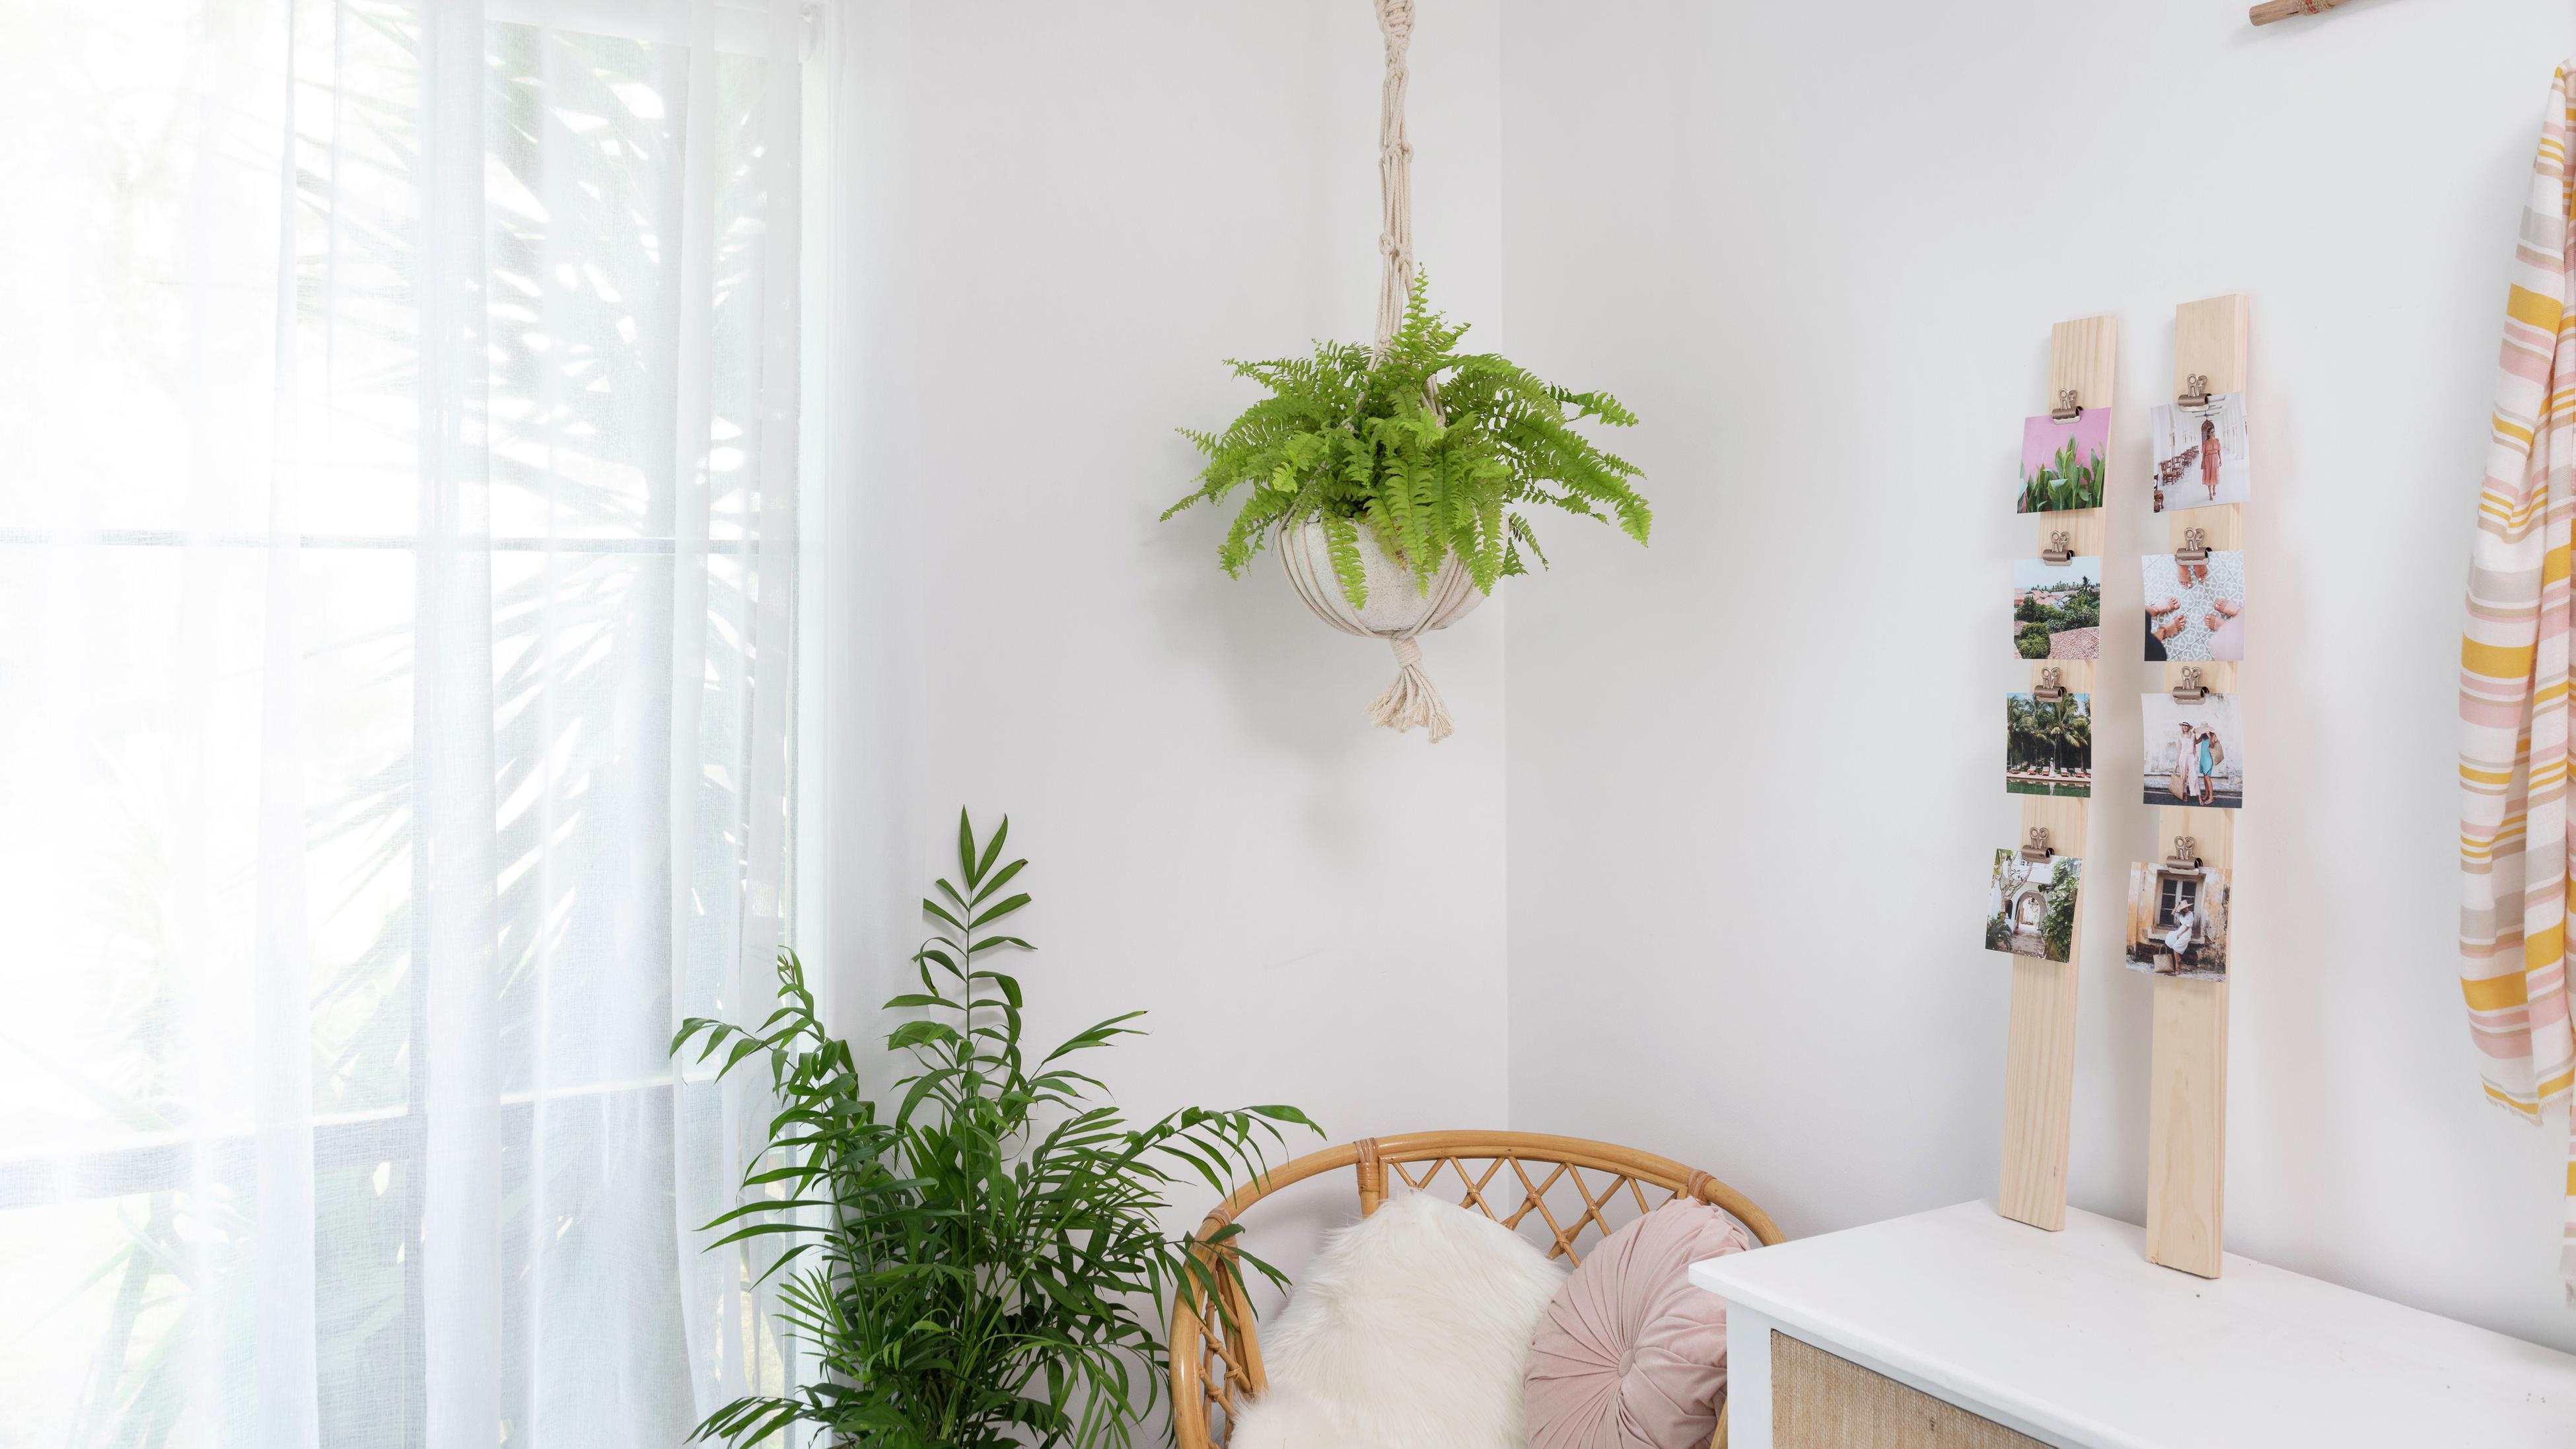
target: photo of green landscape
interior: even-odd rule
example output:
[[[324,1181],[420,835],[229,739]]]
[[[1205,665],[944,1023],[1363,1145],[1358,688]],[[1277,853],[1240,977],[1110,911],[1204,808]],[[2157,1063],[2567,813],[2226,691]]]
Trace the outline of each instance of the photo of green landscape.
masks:
[[[2014,657],[2027,660],[2098,658],[2101,597],[2101,561],[2097,556],[2074,557],[2064,564],[2052,564],[2038,558],[2015,561],[2011,619]]]

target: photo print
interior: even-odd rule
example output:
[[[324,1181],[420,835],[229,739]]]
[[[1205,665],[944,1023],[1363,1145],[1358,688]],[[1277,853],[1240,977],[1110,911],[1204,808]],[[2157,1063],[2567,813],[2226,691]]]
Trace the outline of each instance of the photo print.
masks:
[[[2153,806],[2187,808],[2241,808],[2244,802],[2244,763],[2236,699],[2214,692],[2195,704],[2176,701],[2168,692],[2142,695],[2143,802]]]
[[[2149,428],[2154,460],[2154,509],[2157,513],[2250,501],[2252,485],[2243,392],[2213,395],[2205,408],[2163,403],[2150,408]]]
[[[2230,872],[2207,867],[2181,868],[2169,862],[2132,864],[2130,875],[2125,963],[2129,969],[2158,975],[2210,980],[2227,980]]]
[[[2055,855],[2041,861],[2025,860],[2017,849],[1995,850],[1990,888],[1990,909],[1985,931],[1985,950],[2062,962],[2070,961],[2083,861],[2079,858]]]
[[[2045,414],[2026,418],[2016,512],[2027,513],[2091,509],[2103,507],[2109,412],[2107,408],[2088,408],[2072,421],[2061,422]]]
[[[2090,797],[2092,741],[2089,694],[2069,693],[2057,700],[2043,701],[2027,691],[2007,695],[2006,748],[2006,790],[2014,794]]]
[[[2241,550],[2211,551],[2204,562],[2186,565],[2172,553],[2148,555],[2141,559],[2145,616],[2144,657],[2150,661],[2239,661],[2245,657],[2244,619],[2245,581],[2244,555]]]
[[[2101,558],[2081,555],[2064,564],[2051,564],[2042,559],[2016,559],[2014,566],[2011,619],[2015,657],[2026,660],[2098,658],[2101,591]]]

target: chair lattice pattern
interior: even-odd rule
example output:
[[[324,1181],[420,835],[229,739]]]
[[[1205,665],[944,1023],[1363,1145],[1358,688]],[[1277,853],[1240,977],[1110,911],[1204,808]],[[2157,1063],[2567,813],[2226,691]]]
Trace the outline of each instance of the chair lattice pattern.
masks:
[[[1584,1155],[1619,1166],[1577,1164],[1556,1155],[1557,1143],[1527,1144],[1475,1140],[1476,1134],[1423,1134],[1467,1139],[1406,1143],[1363,1139],[1343,1152],[1354,1152],[1362,1211],[1374,1211],[1390,1188],[1437,1194],[1546,1245],[1547,1257],[1579,1264],[1590,1245],[1667,1201],[1699,1197],[1709,1175],[1604,1144]],[[1217,1291],[1197,1288],[1184,1328],[1189,1340],[1172,1345],[1176,1361],[1193,1365],[1197,1392],[1196,1415],[1175,1401],[1176,1433],[1194,1449],[1224,1449],[1239,1414],[1265,1383],[1251,1310],[1230,1252],[1220,1249],[1210,1266],[1219,1268]],[[1210,1226],[1230,1220],[1250,1199],[1221,1206]]]
[[[1252,1388],[1252,1378],[1244,1370],[1244,1357],[1217,1327],[1201,1317],[1198,1338],[1198,1395],[1206,1401],[1199,1409],[1208,1416],[1208,1444],[1223,1444],[1234,1432],[1234,1417],[1240,1410],[1234,1399],[1234,1384]]]
[[[1683,1194],[1606,1168],[1585,1169],[1566,1162],[1527,1163],[1515,1155],[1490,1158],[1444,1157],[1386,1164],[1409,1186],[1417,1190],[1448,1192],[1444,1173],[1464,1192],[1457,1205],[1477,1211],[1517,1232],[1533,1214],[1551,1237],[1549,1257],[1580,1263],[1578,1247],[1588,1230],[1605,1237],[1626,1220],[1625,1205],[1633,1203],[1638,1216]],[[1650,1202],[1646,1192],[1650,1185],[1660,1196]],[[1534,1177],[1532,1167],[1546,1169]],[[1616,1211],[1622,1223],[1611,1220]]]
[[[1208,1422],[1210,1443],[1221,1445],[1227,1443],[1238,1412],[1235,1385],[1244,1379],[1241,1361],[1222,1341],[1222,1334],[1209,1328],[1200,1335],[1203,1411]]]
[[[1254,1378],[1247,1366],[1248,1357],[1242,1337],[1222,1327],[1219,1306],[1209,1294],[1196,1294],[1198,1325],[1196,1350],[1200,1369],[1201,1411],[1209,1428],[1209,1443],[1225,1445],[1242,1402],[1254,1392]],[[1227,1281],[1226,1295],[1242,1314],[1249,1311],[1232,1276],[1237,1270],[1230,1261],[1219,1266]]]

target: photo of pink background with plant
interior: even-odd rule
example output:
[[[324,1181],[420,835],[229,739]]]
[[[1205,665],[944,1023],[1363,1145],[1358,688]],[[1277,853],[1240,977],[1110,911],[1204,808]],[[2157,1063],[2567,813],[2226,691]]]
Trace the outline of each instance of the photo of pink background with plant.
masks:
[[[2026,418],[2016,510],[2023,513],[2089,509],[2103,506],[2109,413],[2096,407],[2063,422],[2045,414]]]

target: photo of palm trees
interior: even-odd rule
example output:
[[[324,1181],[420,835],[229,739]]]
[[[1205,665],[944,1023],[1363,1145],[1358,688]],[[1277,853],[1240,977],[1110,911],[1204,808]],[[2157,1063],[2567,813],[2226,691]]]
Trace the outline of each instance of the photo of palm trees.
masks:
[[[2006,780],[2008,793],[2084,797],[2090,797],[2092,744],[2089,694],[2071,693],[2046,702],[2029,693],[2007,694]]]
[[[2016,510],[2022,513],[2092,509],[2103,507],[2109,413],[2105,408],[2088,408],[2073,420],[2061,421],[2044,414],[2026,418]]]

